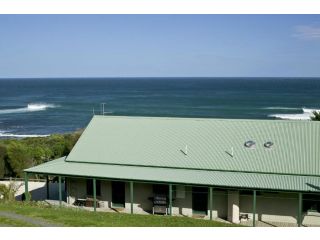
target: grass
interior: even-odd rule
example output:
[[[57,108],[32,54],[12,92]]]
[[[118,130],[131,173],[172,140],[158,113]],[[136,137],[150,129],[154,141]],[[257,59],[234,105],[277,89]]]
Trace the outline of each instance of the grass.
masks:
[[[15,227],[34,227],[35,225],[27,223],[23,221],[12,219],[0,216],[0,226],[3,226],[8,227],[6,226]]]
[[[0,211],[7,211],[38,219],[42,219],[55,224],[61,224],[70,227],[149,227],[220,227],[239,226],[239,225],[223,223],[214,221],[195,219],[188,217],[154,216],[156,215],[145,215],[117,213],[92,212],[81,209],[61,207],[55,207],[33,202],[28,203],[20,202],[16,202],[12,203],[0,203]],[[23,223],[17,221],[13,221],[9,219],[4,219],[0,218],[0,225],[2,224],[16,226],[23,226]],[[27,222],[25,226],[27,226]]]

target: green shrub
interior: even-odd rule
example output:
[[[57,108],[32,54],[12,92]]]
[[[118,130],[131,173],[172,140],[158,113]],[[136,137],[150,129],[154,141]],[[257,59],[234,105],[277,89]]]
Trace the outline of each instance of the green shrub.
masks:
[[[7,187],[5,184],[0,184],[0,191],[1,201],[15,201],[15,195],[19,189],[22,185],[23,184],[17,184],[16,182],[12,181],[11,180]]]
[[[7,154],[7,150],[5,145],[0,144],[0,178],[3,178],[5,174],[6,170],[5,172],[5,158]]]
[[[22,177],[24,169],[58,158],[68,155],[79,138],[82,133],[82,130],[79,130],[73,133],[63,134],[55,134],[47,137],[16,139],[12,139],[0,140],[0,178],[4,176],[18,177]]]
[[[316,121],[320,121],[320,112],[318,111],[313,111],[313,116],[311,116],[311,120]]]
[[[26,145],[19,141],[11,141],[7,148],[8,157],[8,161],[14,172],[16,176],[21,177],[23,176],[23,170],[33,165],[32,157],[30,154],[29,148]]]

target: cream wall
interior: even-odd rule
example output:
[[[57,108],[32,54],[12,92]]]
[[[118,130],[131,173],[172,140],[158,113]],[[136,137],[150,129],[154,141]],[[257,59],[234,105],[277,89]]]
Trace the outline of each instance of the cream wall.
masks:
[[[261,192],[259,195],[257,191],[256,212],[256,220],[264,221],[269,222],[278,222],[297,223],[298,203],[298,195],[290,193],[271,193]],[[252,209],[253,205],[253,196],[244,194],[240,196],[240,213],[248,213],[250,221],[253,217]]]
[[[173,195],[174,200],[172,204],[172,214],[175,215],[192,216],[192,187],[180,185],[178,186],[176,186]]]
[[[298,199],[298,194],[282,193],[277,193],[257,192],[256,215],[256,220],[271,222],[276,222],[297,223]],[[239,214],[245,213],[249,215],[249,219],[252,220],[252,214],[253,198],[250,193],[244,194],[238,191],[230,191],[219,189],[213,189],[213,218],[217,218],[228,219],[233,222],[238,222]],[[133,200],[134,213],[152,213],[152,201],[148,199],[153,196],[153,184],[134,183],[134,202]],[[174,200],[172,209],[174,215],[192,216],[192,187],[186,186],[175,187],[176,190],[173,195]],[[67,178],[67,185],[68,197],[67,199],[69,204],[73,204],[76,198],[86,198],[86,181],[83,179]],[[105,209],[111,209],[111,181],[101,181],[101,196],[96,196],[100,203],[100,208]],[[130,195],[130,185],[128,181],[125,184],[125,212],[130,212],[131,208]],[[320,216],[304,216],[303,223],[314,222],[314,218],[318,219],[320,225]],[[208,215],[204,218],[209,219],[209,198],[208,201]]]
[[[143,213],[147,211],[148,212],[152,212],[152,202],[148,198],[153,196],[153,189],[152,184],[134,183],[133,186],[134,191],[133,192],[133,205],[134,213]],[[131,211],[130,190],[130,183],[126,181],[125,188],[125,208],[126,212],[130,212]]]
[[[228,211],[228,196],[227,191],[223,190],[221,190],[213,189],[213,204],[212,202],[213,208],[213,218],[218,218],[227,219]],[[209,209],[208,211],[208,216],[209,214]]]

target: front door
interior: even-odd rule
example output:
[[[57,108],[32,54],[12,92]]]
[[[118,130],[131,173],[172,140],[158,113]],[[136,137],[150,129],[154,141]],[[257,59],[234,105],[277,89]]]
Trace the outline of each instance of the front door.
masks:
[[[114,181],[116,182],[112,182],[112,207],[119,208],[124,208],[125,206],[125,183],[123,182]]]
[[[192,204],[193,214],[196,214],[207,215],[208,205],[208,190],[207,188],[199,187],[193,187],[192,190]]]

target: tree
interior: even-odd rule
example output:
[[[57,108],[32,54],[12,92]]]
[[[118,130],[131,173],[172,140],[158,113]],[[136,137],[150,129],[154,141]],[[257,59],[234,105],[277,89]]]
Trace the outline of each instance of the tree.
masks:
[[[311,120],[316,121],[320,121],[320,111],[313,111],[313,116],[311,116]]]
[[[7,150],[5,145],[0,144],[0,178],[3,178],[5,174],[5,158],[7,154]]]
[[[33,166],[33,164],[32,157],[28,148],[28,147],[21,142],[15,141],[11,141],[7,148],[8,157],[8,161],[16,176],[21,177],[23,176],[23,170],[29,167]]]

